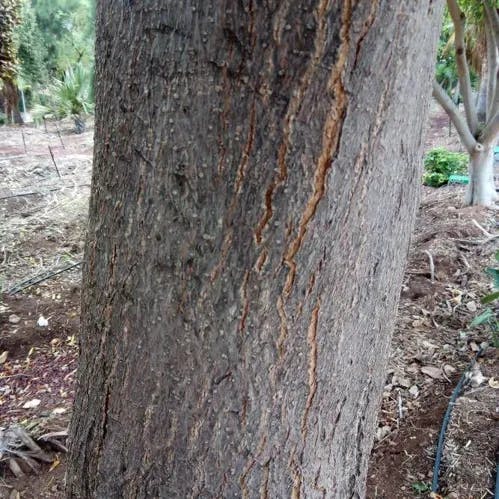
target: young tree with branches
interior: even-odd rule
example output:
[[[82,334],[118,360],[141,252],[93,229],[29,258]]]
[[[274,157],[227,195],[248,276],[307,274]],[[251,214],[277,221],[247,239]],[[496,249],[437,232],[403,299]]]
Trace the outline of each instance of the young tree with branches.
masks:
[[[457,0],[447,0],[447,4],[455,29],[454,41],[456,62],[459,81],[459,86],[465,112],[464,118],[456,105],[437,81],[433,82],[433,95],[448,114],[456,129],[463,144],[470,156],[469,181],[466,197],[466,204],[491,206],[498,198],[494,185],[493,174],[494,148],[499,137],[499,86],[498,82],[499,20],[498,9],[493,6],[490,0],[483,0],[484,18],[484,27],[486,36],[487,54],[487,81],[485,113],[479,115],[472,90],[469,67],[466,52],[464,32],[466,17],[459,5]]]

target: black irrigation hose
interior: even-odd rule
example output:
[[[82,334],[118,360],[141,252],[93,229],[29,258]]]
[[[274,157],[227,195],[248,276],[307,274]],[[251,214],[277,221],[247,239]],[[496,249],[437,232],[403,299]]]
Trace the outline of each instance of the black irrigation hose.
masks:
[[[496,472],[495,489],[495,493],[494,497],[495,499],[499,499],[499,448],[496,452]]]
[[[44,272],[33,277],[27,279],[18,283],[7,290],[7,294],[12,295],[17,293],[22,290],[44,281],[49,279],[75,267],[79,266],[84,262],[80,261],[79,262],[72,264],[66,266],[56,270],[52,271]]]
[[[480,348],[475,357],[469,364],[462,375],[450,398],[448,406],[443,419],[438,441],[434,467],[433,470],[433,475],[431,491],[437,493],[439,484],[439,474],[443,451],[445,436],[448,425],[450,421],[451,414],[457,398],[461,392],[468,379],[468,373],[474,365],[477,360],[482,353],[482,348]],[[496,492],[496,499],[498,499],[497,494],[497,489]]]

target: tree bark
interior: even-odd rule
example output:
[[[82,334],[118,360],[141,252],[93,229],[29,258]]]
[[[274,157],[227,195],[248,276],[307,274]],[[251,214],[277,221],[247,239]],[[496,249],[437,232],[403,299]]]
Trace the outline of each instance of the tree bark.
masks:
[[[487,119],[487,99],[488,77],[488,70],[487,59],[482,63],[481,74],[479,91],[478,93],[476,103],[477,112],[477,116],[479,123],[485,123]]]
[[[470,205],[476,205],[491,206],[499,199],[495,189],[495,184],[493,176],[494,152],[494,147],[490,146],[481,151],[477,151],[470,155],[469,182],[467,189],[465,202]]]
[[[11,79],[4,79],[3,82],[2,94],[3,100],[3,107],[8,120],[16,124],[22,124],[23,122],[21,115],[18,108],[19,101],[19,97],[17,87]]]
[[[85,264],[77,396],[71,428],[67,491],[70,498],[363,498],[365,479],[409,239],[415,216],[421,176],[422,130],[427,112],[442,2],[343,1],[213,2],[144,1],[99,1],[97,17],[96,132],[95,160]]]

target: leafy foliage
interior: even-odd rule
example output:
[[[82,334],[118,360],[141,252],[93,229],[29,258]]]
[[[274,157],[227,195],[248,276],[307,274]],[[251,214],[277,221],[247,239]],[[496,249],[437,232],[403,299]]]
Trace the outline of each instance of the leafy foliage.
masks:
[[[478,73],[481,71],[481,65],[485,55],[485,37],[483,27],[484,19],[483,6],[481,0],[461,0],[459,4],[466,19],[464,36],[467,53],[467,59],[471,62],[470,72],[471,84],[473,88],[477,88],[479,83]],[[459,93],[459,86],[454,44],[454,25],[446,8],[444,16],[437,50],[436,73],[435,75],[438,82],[455,102],[459,102],[460,98]]]
[[[24,85],[19,85],[25,89],[33,87],[33,85],[47,81],[48,75],[44,63],[47,53],[46,49],[42,42],[42,34],[36,22],[36,16],[29,0],[23,0],[20,12],[20,22],[15,31],[15,35],[17,47],[17,55],[20,67],[19,75]]]
[[[424,160],[425,172],[423,176],[423,184],[435,187],[439,187],[447,183],[450,175],[463,174],[467,173],[468,158],[467,154],[449,151],[444,148],[435,148],[427,153]]]
[[[45,64],[51,76],[61,76],[66,68],[80,63],[88,67],[93,66],[94,19],[94,0],[31,0],[36,17],[36,21],[42,36],[43,43],[46,48]]]
[[[91,111],[93,96],[92,87],[94,59],[94,0],[0,0],[0,80],[3,72],[9,75],[12,95],[16,96],[18,89],[23,90],[29,107],[35,107],[38,117],[45,112],[57,116],[80,116]],[[11,105],[17,109],[17,98]]]
[[[19,15],[20,5],[19,0],[2,0],[0,3],[0,79],[12,80],[16,73],[17,61],[17,54],[14,35],[15,29],[19,21]]]
[[[40,96],[41,103],[33,107],[33,117],[38,121],[44,118],[50,117],[54,117],[59,119],[70,116],[79,121],[83,120],[83,115],[90,113],[93,109],[91,84],[92,82],[92,75],[89,69],[85,68],[82,64],[78,64],[75,68],[67,68],[62,79],[58,79],[54,78],[52,82]]]

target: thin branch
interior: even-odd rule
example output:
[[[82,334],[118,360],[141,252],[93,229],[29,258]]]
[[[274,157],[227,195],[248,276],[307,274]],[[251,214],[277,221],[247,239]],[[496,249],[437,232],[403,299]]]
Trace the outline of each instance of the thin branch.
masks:
[[[499,86],[497,81],[498,77],[498,67],[497,52],[499,40],[499,37],[495,36],[493,25],[493,14],[497,19],[497,14],[488,5],[485,0],[485,21],[484,26],[486,38],[487,58],[487,88],[486,119],[487,121],[494,116],[499,109]]]
[[[466,116],[466,120],[472,135],[476,135],[478,128],[478,121],[476,108],[472,93],[470,74],[468,64],[466,57],[466,52],[464,38],[464,21],[465,17],[463,13],[460,9],[457,0],[447,0],[448,9],[454,25],[455,31],[454,35],[455,53],[458,72],[460,90],[463,100]]]
[[[486,18],[491,22],[492,31],[494,35],[496,46],[499,47],[499,15],[496,9],[492,7],[487,0],[483,1]]]
[[[476,141],[467,124],[460,113],[457,107],[438,82],[434,80],[433,85],[433,96],[443,108],[449,116],[457,131],[463,144],[470,154],[481,148],[481,145]]]

